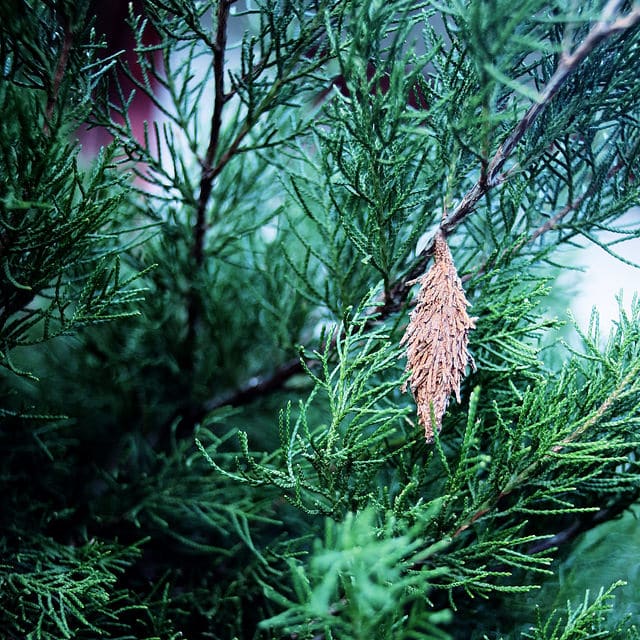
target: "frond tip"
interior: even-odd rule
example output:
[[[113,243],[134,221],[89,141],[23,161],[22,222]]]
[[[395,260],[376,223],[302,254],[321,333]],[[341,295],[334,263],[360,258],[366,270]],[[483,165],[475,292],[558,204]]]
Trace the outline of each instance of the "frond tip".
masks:
[[[434,263],[428,272],[416,281],[421,285],[415,308],[411,314],[409,323],[401,342],[407,344],[407,369],[410,373],[409,384],[416,401],[419,421],[424,428],[427,442],[432,442],[436,428],[440,431],[442,419],[451,394],[455,393],[456,399],[460,403],[460,385],[468,363],[474,365],[467,348],[469,330],[475,328],[475,319],[468,316],[466,309],[469,305],[443,233],[440,229],[435,236]]]

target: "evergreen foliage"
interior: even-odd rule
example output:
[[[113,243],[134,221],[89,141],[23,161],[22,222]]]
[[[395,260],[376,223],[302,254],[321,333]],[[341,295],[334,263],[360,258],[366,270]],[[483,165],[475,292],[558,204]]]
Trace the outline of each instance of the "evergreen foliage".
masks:
[[[640,638],[640,616],[616,611],[621,576],[574,587],[562,603],[535,595],[560,588],[563,563],[571,563],[584,533],[615,528],[640,497],[640,299],[623,309],[609,336],[601,335],[597,314],[565,344],[567,299],[556,279],[570,266],[563,249],[593,242],[615,255],[617,242],[640,237],[640,223],[626,212],[640,203],[640,7],[631,1],[375,0],[149,0],[128,15],[134,55],[110,54],[88,2],[11,0],[0,5],[0,482],[0,638],[18,639],[337,638],[410,640]],[[426,443],[410,394],[401,392],[408,376],[402,338],[415,297],[414,281],[429,267],[436,233],[445,235],[475,317],[468,345],[475,361],[432,443]],[[114,142],[89,158],[75,139],[86,126],[107,129]],[[127,82],[154,104],[158,117],[140,131]]]

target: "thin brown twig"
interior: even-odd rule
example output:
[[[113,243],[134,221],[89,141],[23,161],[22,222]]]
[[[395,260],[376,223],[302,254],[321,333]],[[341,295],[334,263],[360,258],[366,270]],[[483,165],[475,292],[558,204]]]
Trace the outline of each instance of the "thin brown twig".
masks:
[[[292,376],[302,373],[304,370],[300,358],[296,358],[290,360],[279,367],[268,376],[254,378],[247,385],[227,396],[222,397],[210,400],[202,405],[202,416],[211,411],[222,406],[229,406],[238,407],[251,403],[258,396],[266,394],[281,389]]]
[[[589,195],[592,195],[588,189],[586,192],[567,205],[553,216],[546,221],[533,231],[527,239],[520,242],[514,247],[514,251],[519,250],[523,244],[532,242],[548,231],[557,227],[560,222],[571,212],[576,210]],[[624,162],[619,162],[610,168],[606,176],[607,180],[611,179],[614,175],[627,166]]]
[[[197,201],[196,218],[193,233],[192,255],[197,269],[204,263],[204,247],[206,228],[206,211],[213,187],[213,182],[217,174],[213,171],[213,163],[218,149],[222,125],[222,113],[226,99],[224,89],[225,61],[227,34],[227,26],[231,3],[227,0],[221,0],[218,4],[215,46],[213,52],[214,98],[209,144],[202,165],[199,196]],[[192,352],[199,320],[201,313],[200,302],[197,292],[191,290],[187,305],[187,319],[186,354],[187,362],[193,364],[194,356]]]
[[[195,261],[198,266],[202,264],[204,257],[203,247],[206,224],[206,209],[215,177],[212,166],[219,145],[222,123],[222,112],[226,100],[224,88],[225,59],[227,36],[227,26],[230,8],[229,0],[221,0],[218,4],[216,39],[213,54],[214,89],[214,105],[211,120],[211,128],[209,144],[202,165],[202,172],[198,202],[196,222],[194,233],[194,243],[193,252]]]

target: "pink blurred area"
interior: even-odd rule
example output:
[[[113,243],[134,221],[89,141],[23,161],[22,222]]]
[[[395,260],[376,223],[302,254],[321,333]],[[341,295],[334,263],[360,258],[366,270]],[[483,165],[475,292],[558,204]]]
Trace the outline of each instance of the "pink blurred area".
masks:
[[[113,0],[109,2],[102,0],[94,0],[91,7],[94,17],[94,25],[98,38],[106,41],[106,49],[100,49],[100,56],[105,58],[118,54],[119,64],[112,69],[109,79],[108,99],[110,103],[118,105],[122,102],[117,87],[119,83],[123,97],[128,98],[134,91],[134,96],[128,112],[133,134],[141,143],[144,139],[145,122],[153,121],[155,109],[153,102],[145,93],[136,88],[135,84],[123,69],[123,65],[129,69],[134,78],[141,80],[142,74],[137,54],[135,50],[136,44],[133,31],[128,23],[131,7],[134,15],[144,15],[144,0]],[[112,142],[113,137],[105,128],[96,126],[82,126],[78,133],[84,156],[90,157],[96,154],[100,148]],[[144,32],[143,45],[152,46],[159,43],[158,34],[148,26]],[[123,118],[112,109],[111,115],[115,122],[122,124]],[[144,55],[155,57],[154,64],[160,62],[159,56],[151,52]],[[152,89],[157,84],[151,77]]]

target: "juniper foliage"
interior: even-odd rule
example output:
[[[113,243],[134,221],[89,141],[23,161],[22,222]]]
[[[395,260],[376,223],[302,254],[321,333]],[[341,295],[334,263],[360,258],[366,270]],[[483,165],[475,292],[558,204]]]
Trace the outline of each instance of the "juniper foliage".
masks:
[[[633,2],[371,0],[149,0],[128,12],[132,51],[112,53],[87,1],[3,2],[0,17],[0,365],[0,479],[0,630],[9,639],[337,638],[543,640],[640,637],[637,612],[627,616],[614,603],[623,590],[620,575],[572,588],[560,605],[535,593],[562,592],[561,578],[586,532],[616,530],[640,495],[640,300],[623,310],[609,336],[601,335],[597,314],[566,343],[566,296],[557,277],[571,267],[563,248],[595,243],[615,255],[617,242],[640,237],[640,224],[627,212],[640,201],[636,164],[640,149],[640,8]],[[468,343],[475,362],[430,444],[425,441],[406,382],[403,336],[415,298],[414,281],[429,267],[435,234],[445,235],[476,321]],[[88,126],[108,131],[114,142],[88,159],[75,138]],[[142,95],[155,107],[156,119],[140,127],[134,105]]]

